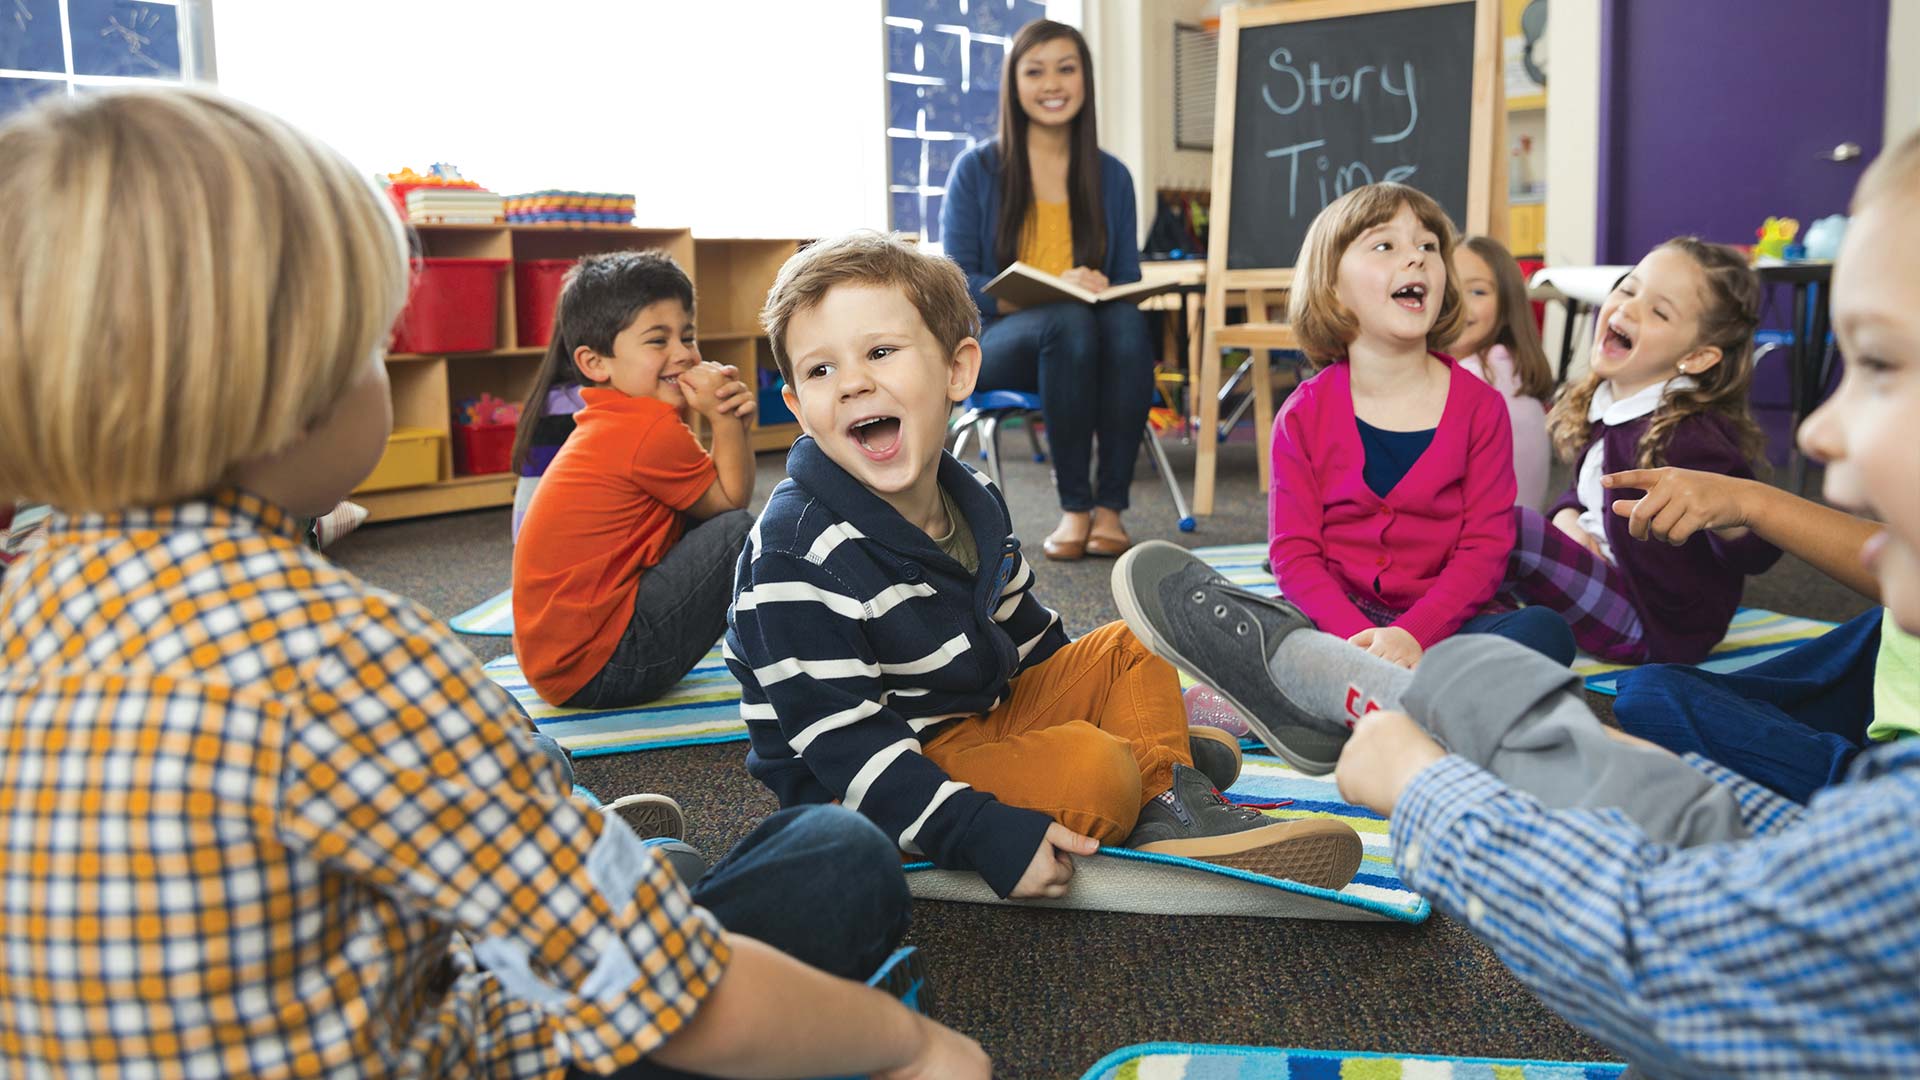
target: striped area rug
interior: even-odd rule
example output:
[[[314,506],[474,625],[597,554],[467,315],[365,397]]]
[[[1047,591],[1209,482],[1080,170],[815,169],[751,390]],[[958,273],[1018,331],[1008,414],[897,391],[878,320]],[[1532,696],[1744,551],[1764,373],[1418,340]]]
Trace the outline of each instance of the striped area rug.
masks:
[[[1148,1043],[1125,1048],[1108,1055],[1086,1072],[1081,1080],[1611,1080],[1622,1075],[1625,1066],[1616,1064],[1428,1056],[1168,1043]]]
[[[448,624],[455,632],[476,636],[511,636],[513,632],[511,588],[450,619]]]
[[[551,736],[576,757],[621,753],[747,739],[747,729],[740,717],[740,686],[725,667],[717,643],[687,677],[660,699],[637,708],[606,710],[565,709],[549,705],[530,687],[512,654],[487,662],[485,672],[523,705],[541,731]]]
[[[1743,608],[1734,616],[1727,636],[1699,667],[1719,673],[1735,672],[1759,664],[1831,629],[1835,624],[1819,620],[1801,618],[1757,608]],[[1272,577],[1262,566],[1268,552],[1265,544],[1246,544],[1196,548],[1192,552],[1235,584],[1266,595],[1277,595],[1278,590]],[[1616,694],[1618,677],[1634,666],[1608,663],[1581,652],[1576,658],[1572,669],[1583,676],[1588,690],[1603,694]],[[1192,685],[1192,680],[1183,673],[1182,686]]]
[[[1225,794],[1234,802],[1268,803],[1290,800],[1290,805],[1263,811],[1266,815],[1283,821],[1311,817],[1333,817],[1344,821],[1355,829],[1363,843],[1363,861],[1352,883],[1341,891],[1344,895],[1400,912],[1410,920],[1423,919],[1430,909],[1426,900],[1403,885],[1394,869],[1387,820],[1369,810],[1342,802],[1332,775],[1314,777],[1297,772],[1280,759],[1262,754],[1249,754],[1244,757],[1241,776]]]

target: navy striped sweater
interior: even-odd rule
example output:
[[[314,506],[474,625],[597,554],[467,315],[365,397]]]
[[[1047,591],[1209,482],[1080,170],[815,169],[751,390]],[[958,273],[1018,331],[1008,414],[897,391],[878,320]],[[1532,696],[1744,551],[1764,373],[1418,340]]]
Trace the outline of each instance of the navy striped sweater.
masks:
[[[878,824],[905,852],[923,855],[940,867],[976,870],[1001,897],[1013,890],[1052,820],[1040,812],[1012,807],[953,779],[919,752],[943,722],[987,714],[1007,697],[1012,679],[1068,643],[1059,616],[1032,597],[1033,571],[1020,554],[1003,498],[984,477],[943,452],[937,476],[974,532],[981,569],[970,575],[923,532],[828,458],[811,438],[801,437],[788,455],[788,478],[775,488],[739,560],[724,654],[743,691],[742,712],[751,736],[748,770],[773,790],[783,806],[840,800]]]

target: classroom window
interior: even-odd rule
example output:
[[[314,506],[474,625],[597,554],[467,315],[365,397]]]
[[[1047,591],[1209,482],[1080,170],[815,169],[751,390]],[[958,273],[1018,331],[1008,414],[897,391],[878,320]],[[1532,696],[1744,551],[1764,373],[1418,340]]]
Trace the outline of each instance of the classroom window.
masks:
[[[940,208],[950,167],[961,152],[997,133],[1000,83],[1007,50],[1014,35],[1026,24],[1047,15],[1047,5],[1037,0],[888,0],[885,13],[889,220],[892,230],[938,244]]]
[[[202,33],[209,20],[206,0],[0,0],[0,118],[46,96],[89,92],[101,88],[158,81],[173,83],[209,77],[213,69],[210,49],[203,44]]]

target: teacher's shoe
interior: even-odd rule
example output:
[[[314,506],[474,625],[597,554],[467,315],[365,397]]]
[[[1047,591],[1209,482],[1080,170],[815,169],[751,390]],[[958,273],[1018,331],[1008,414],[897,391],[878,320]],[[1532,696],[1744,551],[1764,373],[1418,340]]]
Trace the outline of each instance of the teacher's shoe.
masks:
[[[1050,534],[1042,542],[1042,551],[1048,559],[1055,561],[1078,561],[1087,554],[1088,541],[1084,539],[1076,540],[1059,540]]]
[[[1254,735],[1296,769],[1316,776],[1332,772],[1350,730],[1334,718],[1318,716],[1274,681],[1268,666],[1282,639],[1297,630],[1313,630],[1311,621],[1294,606],[1279,598],[1260,596],[1234,585],[1187,550],[1157,539],[1139,544],[1117,561],[1112,574],[1113,597],[1126,623],[1147,648],[1219,693],[1247,722]]]
[[[1268,818],[1258,810],[1229,803],[1199,770],[1175,763],[1172,788],[1147,801],[1125,845],[1137,851],[1190,858],[1333,890],[1344,888],[1357,872],[1362,858],[1362,842],[1354,828],[1337,819],[1317,818],[1283,821]]]

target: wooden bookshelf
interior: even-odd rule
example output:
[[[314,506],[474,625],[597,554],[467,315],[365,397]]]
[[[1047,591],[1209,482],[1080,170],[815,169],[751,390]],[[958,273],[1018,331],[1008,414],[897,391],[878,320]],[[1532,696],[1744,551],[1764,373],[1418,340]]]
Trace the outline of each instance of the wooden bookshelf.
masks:
[[[607,251],[661,249],[673,256],[695,281],[701,348],[705,358],[737,365],[749,386],[760,386],[759,372],[774,370],[770,353],[758,325],[758,311],[782,262],[800,246],[797,240],[696,239],[687,228],[611,226],[445,224],[413,226],[421,257],[524,259],[568,259]],[[438,481],[417,486],[355,493],[350,498],[369,509],[371,520],[380,521],[512,505],[516,480],[512,474],[453,475],[452,436],[454,403],[488,393],[508,401],[522,401],[530,390],[546,350],[519,344],[512,267],[500,275],[495,350],[442,354],[390,354],[387,359],[395,426],[431,429],[443,435]],[[785,450],[799,433],[797,423],[756,424],[749,437],[755,450]]]

